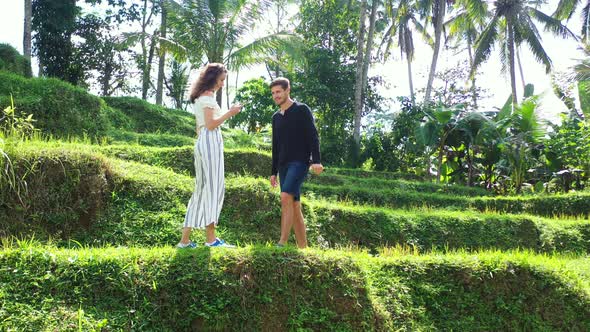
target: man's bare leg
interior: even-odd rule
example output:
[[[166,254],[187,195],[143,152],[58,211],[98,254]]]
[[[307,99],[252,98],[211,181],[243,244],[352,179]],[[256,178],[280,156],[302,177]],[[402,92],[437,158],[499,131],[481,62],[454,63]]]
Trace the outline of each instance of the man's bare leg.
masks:
[[[287,243],[293,223],[293,213],[294,207],[293,202],[294,200],[292,195],[281,191],[281,234],[279,244],[283,245]]]
[[[306,231],[306,227],[305,225],[301,207],[301,201],[293,201],[293,224],[298,247],[303,249],[307,247]]]

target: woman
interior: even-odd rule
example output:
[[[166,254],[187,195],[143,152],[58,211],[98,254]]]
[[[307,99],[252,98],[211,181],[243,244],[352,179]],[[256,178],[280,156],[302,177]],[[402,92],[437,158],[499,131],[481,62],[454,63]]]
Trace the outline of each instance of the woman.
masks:
[[[224,198],[224,168],[223,141],[220,126],[223,122],[240,112],[241,105],[233,105],[227,112],[223,113],[217,104],[214,96],[216,91],[223,86],[227,75],[227,69],[220,63],[210,63],[202,70],[198,79],[191,89],[190,97],[195,113],[198,137],[195,145],[194,154],[196,177],[196,183],[194,192],[188,204],[180,242],[176,247],[181,248],[195,248],[196,244],[189,239],[192,228],[206,229],[206,246],[215,247],[233,247],[215,236],[215,227],[217,226]]]

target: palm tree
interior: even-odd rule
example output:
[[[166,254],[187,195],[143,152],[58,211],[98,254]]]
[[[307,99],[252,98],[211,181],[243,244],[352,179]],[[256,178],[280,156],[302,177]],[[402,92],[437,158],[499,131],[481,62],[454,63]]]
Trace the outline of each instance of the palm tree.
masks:
[[[527,169],[531,166],[534,161],[532,154],[533,151],[543,139],[545,132],[537,115],[538,96],[534,96],[524,100],[522,104],[516,107],[510,118],[508,134],[503,146],[502,150],[508,161],[512,183],[515,187],[517,193],[519,193],[524,182]]]
[[[433,53],[425,95],[424,103],[427,104],[430,102],[430,97],[435,76],[437,63],[440,51],[442,37],[444,18],[446,14],[447,4],[448,6],[447,0],[420,0],[420,7],[423,11],[422,15],[426,18],[426,23],[432,23],[434,30],[434,46]]]
[[[360,22],[358,30],[357,46],[356,69],[354,92],[354,108],[355,114],[354,121],[353,138],[356,145],[354,152],[360,150],[360,125],[362,109],[363,105],[362,101],[363,79],[362,81],[363,60],[363,52],[365,43],[366,17],[367,0],[361,0],[360,9],[360,19],[359,17]],[[357,127],[357,122],[358,124],[358,130]]]
[[[431,152],[434,145],[438,151],[437,176],[437,182],[440,182],[442,174],[443,159],[446,145],[447,147],[447,139],[459,128],[458,125],[464,114],[463,110],[461,106],[456,106],[449,108],[442,105],[435,108],[425,108],[424,111],[425,116],[418,133],[420,141],[431,149],[427,150]]]
[[[573,71],[576,79],[579,81],[586,81],[590,80],[590,44],[583,44],[580,48],[584,54],[584,58],[579,60],[577,64],[573,67]]]
[[[508,120],[486,120],[478,131],[474,139],[474,149],[477,151],[476,156],[480,156],[475,160],[480,163],[483,168],[483,178],[486,189],[491,189],[494,181],[494,174],[498,163],[501,159],[501,147],[503,144],[506,134],[505,128]]]
[[[386,44],[384,52],[386,61],[393,41],[397,36],[397,41],[400,48],[401,55],[405,56],[407,63],[410,94],[410,98],[413,104],[415,101],[412,74],[412,63],[415,51],[413,37],[413,30],[417,31],[429,45],[433,45],[432,37],[427,32],[423,25],[419,21],[417,15],[418,13],[417,2],[413,0],[401,0],[395,9],[393,0],[387,0],[385,8],[386,14],[390,19],[391,23],[385,31],[381,45]]]
[[[183,48],[176,48],[186,56],[190,54],[189,58],[194,65],[198,66],[202,65],[202,55],[208,63],[215,62],[224,63],[231,69],[237,70],[242,67],[266,61],[268,57],[264,56],[281,45],[288,44],[296,44],[298,40],[294,35],[285,33],[278,33],[265,36],[243,46],[239,44],[239,39],[252,29],[256,21],[268,6],[271,1],[237,0],[183,0],[182,3],[170,0],[171,7],[170,25],[174,32],[175,42]],[[220,106],[223,93],[219,91],[216,97]]]
[[[590,119],[590,111],[587,104],[587,98],[583,98],[582,94],[586,97],[590,92],[590,45],[585,43],[579,48],[583,51],[584,55],[583,59],[579,59],[572,69],[573,75],[571,75],[578,83],[578,88],[580,95],[580,99],[582,115],[578,114],[580,117],[584,117],[586,119]]]
[[[283,47],[279,47],[268,55],[268,59],[266,62],[267,71],[271,80],[277,77],[282,76],[280,72],[292,72],[294,69],[293,65],[302,63],[303,59],[302,50],[298,48],[287,50]],[[267,22],[272,27],[268,33],[272,33],[279,34],[294,30],[295,26],[291,18],[291,14],[288,9],[289,5],[294,4],[299,0],[274,0],[270,10],[271,14]],[[295,57],[291,55],[296,54]]]
[[[458,121],[457,128],[460,134],[461,141],[465,148],[465,153],[468,171],[467,172],[467,185],[472,187],[475,170],[474,166],[476,159],[476,154],[479,149],[478,145],[478,137],[481,137],[480,132],[485,129],[492,127],[491,120],[481,113],[479,112],[473,111],[468,113]]]
[[[513,109],[517,104],[515,65],[515,50],[518,45],[525,43],[529,46],[537,61],[544,63],[547,73],[551,70],[551,60],[545,51],[541,43],[541,37],[533,19],[542,24],[546,30],[565,38],[570,37],[576,38],[574,34],[558,20],[543,13],[536,8],[541,2],[537,0],[532,1],[524,0],[495,0],[494,5],[493,16],[477,40],[472,70],[472,76],[482,63],[487,60],[495,43],[499,42],[503,51],[502,58],[507,59],[510,76]],[[467,0],[469,4],[482,2],[480,0]]]
[[[359,36],[357,44],[357,67],[355,79],[355,112],[353,132],[353,136],[355,144],[355,161],[360,152],[360,133],[362,113],[364,106],[363,100],[364,98],[364,91],[367,85],[368,70],[371,59],[377,10],[379,4],[379,0],[373,0],[371,4],[371,13],[369,17],[369,28],[366,45],[364,41],[365,29],[365,20],[367,0],[362,0],[361,4],[360,15]]]
[[[158,30],[156,30],[151,34],[148,33],[148,29],[151,25],[153,16],[157,13],[159,7],[155,0],[144,0],[143,3],[141,21],[141,32],[133,34],[129,34],[129,38],[134,39],[138,38],[140,42],[142,52],[139,61],[142,72],[142,99],[146,100],[147,99],[149,87],[151,82],[150,77],[153,59],[157,39],[156,35]]]
[[[165,65],[166,49],[160,46],[158,69],[157,83],[156,92],[156,105],[162,105],[163,99],[163,91],[164,73]],[[166,39],[167,33],[167,10],[165,0],[160,1],[161,12],[160,39]]]
[[[188,73],[188,67],[172,58],[170,69],[170,74],[169,79],[165,79],[164,83],[169,92],[168,91],[168,95],[172,98],[174,102],[174,107],[178,109],[183,109],[184,95],[187,88],[189,76]]]
[[[556,19],[563,20],[565,19],[569,21],[578,7],[582,1],[580,0],[560,0],[557,8],[553,15]],[[583,7],[582,12],[582,26],[581,30],[582,40],[587,43],[590,29],[590,0],[586,0]]]
[[[486,2],[480,1],[472,1],[470,4],[469,0],[459,0],[455,5],[458,10],[456,14],[451,19],[445,23],[445,26],[448,30],[448,37],[447,42],[454,40],[460,42],[465,41],[467,44],[467,48],[470,67],[473,67],[474,60],[473,55],[473,45],[483,29],[486,19],[489,15]],[[473,105],[477,109],[476,82],[475,75],[471,75]]]

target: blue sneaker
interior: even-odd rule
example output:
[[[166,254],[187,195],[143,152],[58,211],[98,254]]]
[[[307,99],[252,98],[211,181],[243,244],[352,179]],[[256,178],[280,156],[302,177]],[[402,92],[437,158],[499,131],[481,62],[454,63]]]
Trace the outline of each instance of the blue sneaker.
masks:
[[[232,248],[236,248],[236,246],[228,244],[225,241],[218,238],[216,238],[216,240],[212,243],[205,243],[205,246],[212,247],[217,247]]]
[[[181,243],[178,243],[176,247],[179,249],[190,248],[196,248],[197,246],[195,242],[189,241],[189,242],[185,244]]]

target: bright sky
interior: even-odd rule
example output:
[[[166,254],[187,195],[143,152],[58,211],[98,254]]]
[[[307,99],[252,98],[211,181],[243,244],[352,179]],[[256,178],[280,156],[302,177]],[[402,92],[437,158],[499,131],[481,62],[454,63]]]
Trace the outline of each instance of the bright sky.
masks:
[[[566,110],[562,102],[553,94],[549,76],[542,65],[537,63],[528,49],[524,46],[521,50],[521,57],[526,83],[533,83],[535,87],[535,94],[542,94],[541,105],[541,113],[544,118],[553,120],[557,119],[559,113]],[[491,96],[488,100],[482,101],[479,105],[485,105],[485,109],[502,106],[510,93],[509,74],[501,74],[501,66],[496,48],[489,61],[481,66],[481,74],[478,78],[477,84],[488,89]],[[7,43],[12,45],[18,50],[22,52],[22,39],[24,14],[23,7],[24,0],[0,0],[0,43]],[[380,93],[386,97],[391,98],[408,94],[407,65],[400,57],[399,50],[394,50],[393,56],[386,64],[376,64],[371,67],[369,75],[382,75],[387,83],[387,87],[380,88]],[[577,59],[583,58],[576,41],[557,38],[541,30],[542,41],[544,48],[552,60],[555,72],[567,72]],[[413,63],[414,83],[415,88],[425,87],[432,55],[432,51],[430,47],[422,43],[419,37],[415,37],[416,55]],[[467,59],[467,53],[454,54],[450,51],[443,51],[439,60],[438,70],[456,66],[459,61]],[[257,67],[241,71],[239,75],[239,82],[254,77],[258,77],[266,72],[263,67]],[[580,17],[577,13],[567,25],[576,35],[580,30]],[[559,0],[549,0],[549,3],[540,8],[547,14],[552,14]],[[519,99],[522,95],[522,86],[517,72],[517,83]],[[265,26],[255,30],[263,33]],[[37,65],[34,60],[33,69],[35,73]],[[235,78],[230,77],[230,82],[235,82]]]

